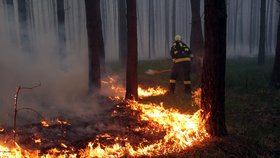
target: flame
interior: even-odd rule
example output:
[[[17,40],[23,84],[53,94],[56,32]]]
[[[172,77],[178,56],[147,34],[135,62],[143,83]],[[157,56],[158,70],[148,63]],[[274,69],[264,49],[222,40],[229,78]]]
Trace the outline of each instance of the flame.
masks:
[[[65,144],[63,143],[59,144],[62,146],[60,147],[67,148],[69,147]]]
[[[77,154],[73,153],[69,150],[60,150],[56,148],[55,148],[48,150],[48,153],[46,154],[41,155],[41,153],[37,150],[33,151],[29,151],[25,150],[22,148],[17,144],[16,143],[14,147],[8,147],[5,145],[1,145],[0,143],[0,158],[67,158],[76,158],[78,157]]]
[[[150,142],[146,139],[140,140],[137,144],[133,143],[125,136],[112,136],[107,133],[100,134],[96,136],[96,139],[88,143],[87,147],[83,149],[77,149],[70,147],[63,143],[59,144],[63,149],[54,148],[49,150],[44,154],[37,150],[26,150],[22,148],[17,144],[12,147],[0,141],[0,158],[23,158],[21,157],[47,158],[53,157],[60,158],[74,158],[78,157],[82,158],[95,157],[146,157],[163,155],[171,153],[183,151],[211,137],[207,132],[205,126],[205,122],[201,117],[202,112],[200,109],[192,115],[182,113],[175,109],[165,109],[162,102],[158,105],[153,103],[140,103],[136,101],[127,101],[126,107],[139,112],[138,121],[145,121],[148,125],[144,127],[136,127],[131,130],[138,132],[148,132],[154,134],[162,132],[163,133],[161,137]],[[138,88],[139,95],[144,97],[151,96],[162,95],[167,92],[162,88],[158,87],[156,88],[150,88],[146,89]],[[193,105],[197,105],[200,106],[201,89],[199,89],[193,93]],[[101,139],[111,140],[116,143],[109,145],[101,144]],[[67,122],[58,119],[54,122],[65,125],[71,125]],[[103,81],[102,83],[106,84],[115,82],[113,78],[109,78],[109,81]],[[49,127],[49,122],[43,121],[40,123],[45,127]],[[119,112],[115,109],[111,115],[115,115]],[[121,88],[114,89],[111,85],[113,91],[118,89],[122,91]],[[33,140],[39,143],[41,139]],[[121,106],[117,106],[118,109]]]
[[[201,88],[198,88],[196,91],[192,92],[192,94],[193,106],[197,106],[197,107],[201,108]]]
[[[32,138],[35,143],[41,144],[41,139],[40,138],[34,139],[36,138]]]
[[[66,121],[61,120],[57,119],[56,118],[56,122],[62,125],[72,125]]]
[[[46,121],[42,121],[41,124],[43,127],[49,127],[49,123]]]
[[[4,128],[0,128],[0,132],[4,132],[6,130]]]
[[[139,97],[146,97],[155,96],[164,95],[167,91],[167,90],[162,88],[158,86],[159,87],[153,88],[144,89],[140,87],[138,87],[138,93]]]
[[[115,95],[116,96],[111,99],[115,100],[119,100],[124,99],[119,96],[124,96],[126,91],[125,88],[118,86],[116,86],[118,80],[113,78],[119,78],[115,76],[115,77],[108,76],[108,77],[100,82],[106,87],[110,87],[111,91],[112,90]],[[138,94],[140,98],[155,96],[163,95],[167,93],[167,90],[159,86],[158,85],[155,89],[154,87],[142,88],[140,85],[138,88]]]
[[[155,156],[182,151],[193,145],[198,143],[210,137],[205,128],[205,122],[201,118],[201,112],[199,109],[194,115],[182,114],[178,111],[174,109],[165,109],[162,104],[159,106],[155,104],[142,104],[135,101],[129,101],[129,105],[128,105],[131,109],[141,111],[142,113],[140,117],[141,120],[148,121],[152,126],[156,126],[163,130],[167,132],[164,138],[157,141],[152,144],[144,146],[144,142],[139,142],[140,146],[133,146],[130,142],[126,141],[124,146],[117,143],[110,146],[104,146],[97,142],[90,142],[87,148],[83,151],[81,155],[89,155],[95,157],[121,157],[129,155],[133,157],[148,156]],[[146,129],[136,128],[135,131],[140,131],[138,130],[146,131],[152,129]]]

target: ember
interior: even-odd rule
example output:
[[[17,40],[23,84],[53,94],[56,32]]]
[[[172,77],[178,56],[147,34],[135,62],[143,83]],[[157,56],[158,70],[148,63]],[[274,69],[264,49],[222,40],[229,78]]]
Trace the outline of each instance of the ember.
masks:
[[[37,134],[32,140],[41,147],[33,149],[29,148],[27,150],[17,144],[11,146],[10,144],[0,138],[1,139],[0,148],[0,157],[6,158],[35,157],[40,157],[44,158],[49,157],[79,157],[83,158],[94,157],[130,157],[153,156],[165,155],[166,154],[183,151],[194,145],[199,143],[210,137],[205,128],[205,123],[201,117],[201,110],[199,110],[192,115],[180,113],[178,110],[164,108],[163,103],[159,105],[152,103],[142,103],[135,101],[126,101],[116,97],[112,97],[113,100],[121,101],[110,111],[111,115],[108,115],[109,119],[108,123],[101,126],[102,131],[100,131],[92,137],[88,137],[87,142],[84,146],[76,146],[78,141],[68,141],[66,130],[71,130],[72,123],[59,119],[50,122],[42,121],[40,125],[40,128],[35,126],[41,134]],[[155,88],[148,88],[147,90],[139,88],[139,94],[143,97],[162,95],[166,93],[166,90],[160,87]],[[48,140],[44,137],[43,142],[40,137],[44,135],[46,129],[48,133],[52,130],[57,130],[60,134],[61,141],[55,136],[52,141]],[[194,94],[194,105],[200,104],[199,99],[201,91],[197,90]],[[41,150],[46,143],[52,144],[58,141],[58,145],[50,145],[47,149]],[[109,78],[109,81],[103,81],[103,84],[113,84],[113,78]],[[70,131],[76,137],[80,137],[77,132]],[[122,90],[122,88],[117,89]]]
[[[42,126],[47,127],[49,126],[48,122],[44,121],[42,121],[41,124]]]
[[[66,121],[61,120],[57,119],[56,118],[56,122],[62,125],[72,125]]]
[[[34,137],[34,140],[33,138],[34,142],[40,144],[41,143],[41,139],[40,138],[36,139]]]

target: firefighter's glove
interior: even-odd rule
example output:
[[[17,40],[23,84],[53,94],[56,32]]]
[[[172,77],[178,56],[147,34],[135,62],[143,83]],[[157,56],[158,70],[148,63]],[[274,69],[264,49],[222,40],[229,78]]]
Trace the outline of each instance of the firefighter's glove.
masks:
[[[192,54],[191,54],[190,55],[191,63],[194,59],[194,55]]]

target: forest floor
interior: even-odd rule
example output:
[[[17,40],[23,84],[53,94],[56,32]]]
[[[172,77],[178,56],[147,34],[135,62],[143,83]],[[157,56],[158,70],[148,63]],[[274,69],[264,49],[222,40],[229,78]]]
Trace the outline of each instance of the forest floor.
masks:
[[[280,90],[274,89],[269,87],[270,77],[274,60],[270,58],[266,60],[266,64],[258,67],[256,58],[235,58],[233,59],[228,59],[226,63],[226,79],[225,96],[226,118],[226,123],[228,132],[228,136],[221,138],[214,138],[204,143],[200,146],[194,147],[193,150],[187,151],[183,153],[169,155],[160,157],[280,157],[280,151]],[[138,79],[139,85],[150,87],[149,86],[159,85],[168,89],[169,73],[167,73],[156,75],[148,75],[144,73],[149,69],[154,69],[158,70],[168,69],[172,66],[168,58],[163,60],[157,60],[143,61],[139,62],[139,74]],[[171,96],[164,96],[148,98],[141,101],[146,102],[164,102],[168,105],[170,105],[182,111],[191,113],[197,110],[197,108],[192,106],[189,100],[187,100],[183,95],[183,83],[178,82],[176,89],[176,94]],[[193,82],[195,82],[195,76],[192,75]],[[193,89],[197,89],[197,85],[194,84]]]
[[[226,124],[228,132],[228,136],[220,138],[211,138],[198,145],[196,145],[183,152],[160,156],[157,158],[167,158],[172,157],[176,158],[197,157],[238,157],[242,158],[247,157],[280,157],[280,90],[274,89],[268,86],[272,69],[273,59],[267,59],[265,65],[259,67],[256,63],[257,59],[253,58],[237,58],[233,59],[228,59],[226,65],[225,107],[226,117]],[[47,150],[51,148],[59,146],[63,142],[78,148],[82,148],[86,146],[88,141],[93,139],[97,135],[101,133],[103,129],[109,129],[112,134],[120,132],[129,133],[126,127],[128,123],[131,127],[131,122],[138,124],[131,116],[127,117],[128,111],[124,112],[124,116],[118,117],[120,121],[116,120],[116,117],[111,118],[109,114],[114,110],[109,108],[104,115],[102,112],[99,117],[93,116],[92,120],[85,121],[81,120],[70,121],[72,125],[64,124],[60,125],[54,124],[47,128],[42,127],[41,124],[34,124],[23,127],[18,134],[24,137],[19,138],[19,143],[30,149],[37,149],[38,145],[29,143],[34,139],[30,137],[35,133],[45,138],[43,145],[38,147],[42,150]],[[169,72],[156,75],[149,75],[145,73],[148,69],[160,70],[169,69],[172,64],[169,59],[141,61],[138,64],[138,83],[142,88],[159,86],[168,89],[169,76]],[[186,98],[183,94],[183,84],[180,80],[177,85],[175,95],[167,95],[144,98],[138,102],[148,103],[152,102],[157,104],[163,102],[166,108],[173,108],[177,109],[181,112],[192,114],[198,110],[198,107],[192,106],[191,100]],[[110,63],[106,73],[111,75],[118,74],[124,82],[125,76],[125,72],[118,63]],[[13,140],[6,135],[12,136],[12,129],[11,128],[4,132],[0,133],[0,138],[5,138],[8,140]],[[192,73],[193,91],[200,87],[195,84],[195,75]],[[113,103],[104,99],[101,104],[111,105]]]

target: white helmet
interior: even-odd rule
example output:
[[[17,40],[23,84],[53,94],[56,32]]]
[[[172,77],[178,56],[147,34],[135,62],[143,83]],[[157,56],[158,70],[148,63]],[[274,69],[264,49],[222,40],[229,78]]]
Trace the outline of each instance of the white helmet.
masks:
[[[175,39],[174,37],[175,41],[181,41],[182,39],[180,35],[175,35]]]

